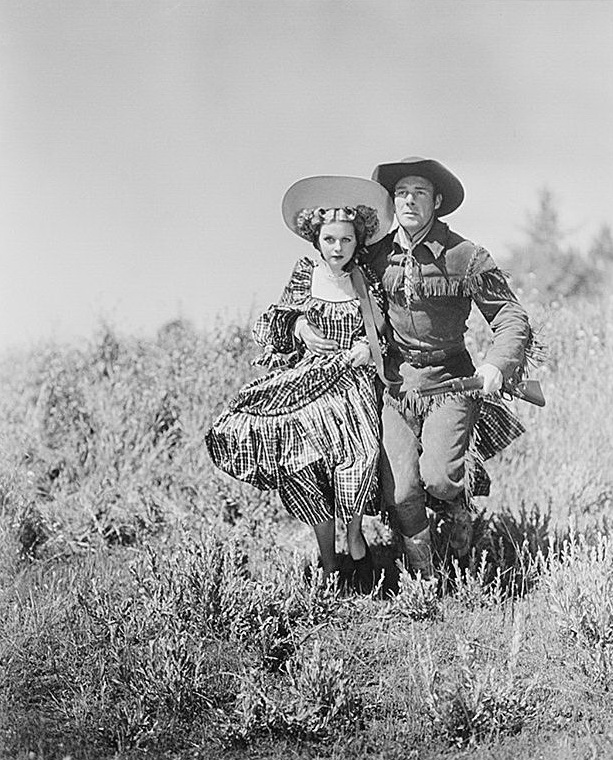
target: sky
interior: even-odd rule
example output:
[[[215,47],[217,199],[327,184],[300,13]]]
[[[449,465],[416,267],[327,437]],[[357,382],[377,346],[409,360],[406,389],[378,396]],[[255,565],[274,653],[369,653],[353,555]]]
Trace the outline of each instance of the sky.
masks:
[[[170,319],[188,319],[199,329],[252,315],[277,299],[297,259],[314,250],[284,227],[279,208],[284,191],[299,178],[319,174],[370,175],[375,165],[413,155],[437,158],[461,178],[466,190],[465,203],[447,221],[457,232],[486,246],[501,261],[511,246],[521,241],[527,213],[535,209],[541,188],[552,190],[568,242],[584,250],[602,226],[613,222],[613,3],[603,0],[135,0],[0,0],[0,350],[52,339],[62,341],[89,338],[106,323],[122,334],[149,336]]]

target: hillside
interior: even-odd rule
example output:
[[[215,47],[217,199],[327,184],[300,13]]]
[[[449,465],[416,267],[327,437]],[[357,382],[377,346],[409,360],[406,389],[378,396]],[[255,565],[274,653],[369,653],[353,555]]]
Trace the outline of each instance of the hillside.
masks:
[[[461,567],[446,556],[444,535],[434,521],[442,582],[438,593],[397,568],[394,535],[376,519],[367,520],[366,531],[384,576],[371,597],[336,593],[315,571],[313,538],[281,510],[275,497],[236,483],[212,469],[203,444],[204,430],[237,388],[255,374],[249,360],[256,354],[247,326],[225,324],[203,335],[182,322],[167,324],[149,341],[120,335],[106,328],[84,345],[47,345],[4,358],[1,365],[0,466],[0,746],[6,758],[286,758],[569,758],[613,756],[613,544],[608,521],[613,499],[613,307],[602,299],[532,307],[532,318],[549,350],[547,364],[536,371],[548,401],[544,410],[513,402],[528,431],[488,467],[494,483],[491,498],[481,500],[474,554]],[[480,323],[471,350],[478,356],[488,338]]]

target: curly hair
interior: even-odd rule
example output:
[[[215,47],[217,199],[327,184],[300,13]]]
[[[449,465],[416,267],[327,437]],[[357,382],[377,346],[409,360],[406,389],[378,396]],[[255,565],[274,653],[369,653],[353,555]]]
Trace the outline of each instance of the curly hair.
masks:
[[[303,209],[296,216],[295,228],[299,235],[313,244],[318,250],[318,242],[319,234],[323,225],[333,222],[349,222],[353,224],[356,236],[358,249],[362,248],[367,240],[379,230],[379,222],[376,209],[361,204],[355,207],[346,207],[326,209],[322,207]]]

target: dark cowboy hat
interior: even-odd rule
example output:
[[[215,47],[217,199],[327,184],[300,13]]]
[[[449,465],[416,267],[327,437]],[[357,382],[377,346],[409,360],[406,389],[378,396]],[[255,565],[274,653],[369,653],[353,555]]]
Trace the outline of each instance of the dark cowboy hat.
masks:
[[[354,207],[362,205],[376,209],[379,227],[365,242],[371,244],[381,239],[389,232],[394,220],[394,210],[392,201],[380,184],[364,178],[347,176],[324,175],[304,178],[296,182],[285,193],[282,203],[282,213],[284,221],[291,231],[301,236],[296,224],[297,215],[305,209],[321,207],[326,209],[331,208]]]
[[[443,216],[457,209],[461,204],[464,198],[464,189],[459,179],[440,163],[432,159],[427,159],[419,157],[407,157],[396,163],[382,164],[375,167],[371,178],[378,182],[386,188],[392,197],[396,183],[401,179],[408,176],[418,176],[426,178],[432,182],[436,192],[442,194],[442,202],[436,216]]]

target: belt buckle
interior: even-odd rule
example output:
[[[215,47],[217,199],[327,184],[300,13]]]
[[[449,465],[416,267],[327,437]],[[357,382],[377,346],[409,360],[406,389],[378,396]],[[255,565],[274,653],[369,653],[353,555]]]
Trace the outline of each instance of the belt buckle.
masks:
[[[410,359],[411,363],[418,368],[422,368],[428,366],[428,362],[429,352],[418,349],[414,349],[410,351]]]

